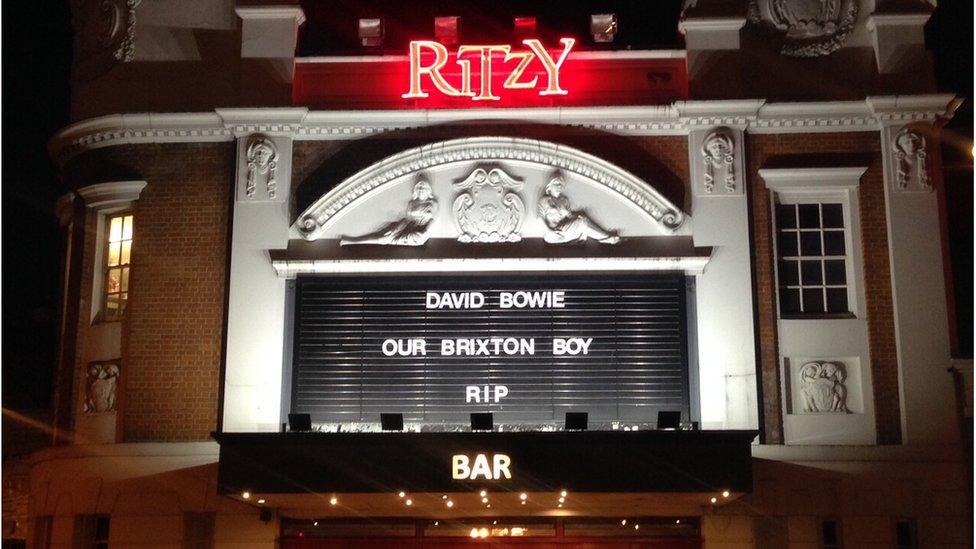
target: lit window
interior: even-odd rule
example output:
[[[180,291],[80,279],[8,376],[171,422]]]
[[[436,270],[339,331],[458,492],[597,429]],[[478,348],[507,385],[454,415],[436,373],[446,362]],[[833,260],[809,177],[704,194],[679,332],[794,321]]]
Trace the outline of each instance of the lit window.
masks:
[[[844,205],[839,203],[799,203],[795,204],[777,204],[776,211],[779,296],[780,312],[782,316],[823,316],[848,314],[851,310],[848,300],[847,250],[844,217]]]
[[[104,320],[116,320],[121,318],[127,301],[129,281],[132,244],[133,216],[129,213],[108,218],[108,238],[105,268],[105,297]]]

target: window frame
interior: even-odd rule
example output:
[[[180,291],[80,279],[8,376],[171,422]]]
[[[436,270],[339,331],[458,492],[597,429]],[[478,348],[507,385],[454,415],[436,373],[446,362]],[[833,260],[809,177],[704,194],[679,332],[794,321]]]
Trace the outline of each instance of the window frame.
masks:
[[[822,549],[843,549],[845,546],[843,532],[843,526],[840,519],[833,517],[822,517],[819,519],[818,538],[818,546]],[[824,527],[828,522],[832,522],[835,526],[837,543],[833,544],[827,545],[823,535]]]
[[[867,167],[848,168],[759,169],[770,193],[770,210],[774,284],[777,318],[781,320],[802,321],[840,319],[862,319],[866,313],[866,303],[864,294],[863,261],[860,220],[860,208],[858,186]],[[845,263],[848,309],[848,313],[819,313],[783,314],[780,299],[779,255],[779,232],[776,207],[781,204],[814,204],[828,203],[841,204],[844,224]]]
[[[109,323],[122,321],[125,316],[125,304],[121,308],[121,312],[112,318],[107,318],[108,308],[108,301],[107,282],[108,272],[113,268],[123,268],[120,251],[120,263],[116,266],[107,266],[107,260],[111,244],[110,223],[113,218],[132,216],[132,233],[130,237],[130,249],[129,262],[125,264],[124,268],[128,268],[129,274],[129,286],[131,286],[132,254],[134,249],[135,235],[134,227],[135,217],[132,207],[128,207],[114,211],[102,213],[99,220],[100,226],[100,244],[101,248],[100,261],[100,290],[98,295],[99,305],[98,320]],[[125,291],[118,294],[125,293],[127,296],[123,303],[128,303],[129,288]]]
[[[94,184],[79,188],[75,191],[84,201],[86,208],[86,227],[89,227],[88,215],[95,215],[94,241],[89,241],[91,234],[86,232],[84,244],[86,252],[93,245],[93,263],[89,272],[92,276],[89,323],[94,324],[101,322],[104,308],[105,258],[107,250],[107,234],[106,219],[124,212],[130,212],[135,216],[135,205],[147,184],[146,180],[121,180]]]

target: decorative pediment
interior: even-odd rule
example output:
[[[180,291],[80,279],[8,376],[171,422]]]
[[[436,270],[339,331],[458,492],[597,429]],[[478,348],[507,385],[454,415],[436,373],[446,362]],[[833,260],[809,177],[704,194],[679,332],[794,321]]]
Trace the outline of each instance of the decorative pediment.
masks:
[[[560,178],[584,181],[615,198],[614,202],[627,204],[647,218],[664,233],[670,234],[682,225],[687,216],[646,182],[619,167],[574,148],[532,139],[492,137],[480,137],[445,141],[411,149],[385,159],[344,180],[316,201],[298,217],[293,228],[305,241],[331,237],[327,228],[355,203],[402,183],[403,189],[412,188],[420,178],[429,178],[433,182],[437,173],[461,172],[442,190],[435,184],[434,200],[453,205],[458,240],[476,242],[510,242],[519,240],[523,217],[536,216],[537,208],[522,203],[526,196],[518,194],[523,174],[511,166],[521,166],[531,173],[559,174]],[[478,191],[499,193],[498,205],[491,200],[493,196],[475,196]],[[383,203],[388,204],[410,198],[390,195]],[[602,235],[594,228],[589,237],[598,239]],[[607,232],[602,238],[617,238]],[[596,222],[587,221],[595,228]]]

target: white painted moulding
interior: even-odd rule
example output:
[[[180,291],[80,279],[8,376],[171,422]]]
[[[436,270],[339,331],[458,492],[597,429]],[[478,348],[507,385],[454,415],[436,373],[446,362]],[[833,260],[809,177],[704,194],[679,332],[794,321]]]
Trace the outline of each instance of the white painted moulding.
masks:
[[[292,278],[302,274],[395,273],[409,272],[420,273],[449,272],[544,272],[611,271],[680,271],[690,275],[702,274],[710,257],[609,257],[559,258],[540,257],[532,258],[509,258],[375,259],[354,260],[346,259],[318,260],[273,260],[272,265],[280,278]]]
[[[538,164],[582,177],[607,188],[648,215],[666,231],[672,231],[681,226],[687,216],[650,185],[632,174],[602,159],[571,147],[533,139],[498,137],[480,137],[450,140],[421,146],[393,155],[349,177],[317,200],[298,217],[293,227],[306,241],[320,238],[328,221],[367,193],[396,181],[406,175],[421,173],[436,167],[462,162],[508,160]]]
[[[97,209],[102,209],[128,205],[138,199],[147,182],[140,180],[131,180],[129,181],[120,181],[95,184],[80,188],[77,192],[85,202],[86,206]]]
[[[518,120],[587,128],[625,135],[644,136],[683,135],[704,125],[740,127],[751,133],[797,133],[875,131],[885,124],[936,120],[952,116],[960,101],[950,93],[906,96],[871,96],[864,100],[802,103],[767,103],[763,100],[678,101],[671,105],[610,107],[584,107],[417,110],[310,111],[306,108],[229,109],[198,113],[146,113],[109,115],[75,123],[55,135],[49,144],[50,155],[62,163],[84,150],[127,144],[230,141],[248,133],[267,132],[283,134],[298,140],[330,140],[353,139],[389,131],[456,122],[472,123],[505,120]]]

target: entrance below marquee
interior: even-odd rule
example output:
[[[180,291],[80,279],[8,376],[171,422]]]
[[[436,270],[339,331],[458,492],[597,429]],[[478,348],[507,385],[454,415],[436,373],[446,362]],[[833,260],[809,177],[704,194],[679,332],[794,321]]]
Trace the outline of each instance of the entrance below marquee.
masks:
[[[370,549],[435,547],[441,549],[472,546],[491,547],[506,547],[517,546],[524,549],[563,548],[614,549],[655,549],[662,548],[697,549],[702,546],[698,519],[694,517],[569,517],[561,518],[539,517],[518,517],[512,518],[440,519],[361,518],[350,520],[283,519],[280,542],[281,549],[329,549],[362,548]]]

